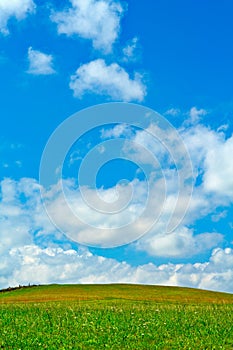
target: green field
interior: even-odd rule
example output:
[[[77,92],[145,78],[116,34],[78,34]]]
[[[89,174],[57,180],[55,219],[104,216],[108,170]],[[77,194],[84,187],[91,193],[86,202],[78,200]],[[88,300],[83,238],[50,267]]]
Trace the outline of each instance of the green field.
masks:
[[[0,349],[55,349],[143,349],[147,350],[154,349],[233,349],[233,295],[185,288],[135,285],[54,285],[29,287],[0,293]]]

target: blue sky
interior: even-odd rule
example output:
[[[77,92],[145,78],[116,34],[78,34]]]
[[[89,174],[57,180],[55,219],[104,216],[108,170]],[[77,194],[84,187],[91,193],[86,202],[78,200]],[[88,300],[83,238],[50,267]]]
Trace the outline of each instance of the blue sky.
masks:
[[[32,283],[96,283],[121,282],[178,285],[233,292],[233,248],[232,244],[233,212],[233,165],[232,161],[233,143],[233,51],[232,42],[233,26],[232,19],[233,5],[231,0],[198,2],[194,0],[164,0],[148,1],[82,0],[58,1],[16,0],[12,4],[5,0],[0,0],[0,112],[1,118],[0,141],[0,287]],[[66,215],[57,183],[49,190],[38,180],[42,154],[49,138],[59,125],[76,113],[77,129],[87,126],[89,116],[81,110],[112,101],[138,104],[141,128],[119,124],[118,119],[104,117],[105,107],[97,108],[93,122],[96,129],[81,136],[67,152],[62,173],[66,195],[75,213],[100,229],[100,239],[92,248],[91,232],[85,230],[82,224],[73,226]],[[94,187],[90,185],[95,165],[107,156],[106,145],[110,145],[113,161],[105,164],[97,174],[96,185],[98,192],[110,208],[115,199],[117,182],[120,198],[124,204],[132,186],[135,194],[123,215],[113,219],[91,214],[80,202],[83,185],[90,187],[86,194],[90,200],[95,200]],[[184,143],[192,161],[194,187],[191,199],[186,192],[180,195],[181,203],[191,202],[183,221],[178,213],[179,224],[169,236],[165,227],[174,210],[176,196],[181,193],[177,187],[177,172],[188,177],[188,168],[183,165],[175,171],[170,159],[175,153],[181,160],[180,148],[171,144],[176,131],[179,136],[178,144]],[[146,223],[140,222],[124,232],[125,244],[112,249],[108,235],[111,225],[124,225],[126,219],[133,220],[145,209],[146,180],[149,180],[150,193],[157,203],[148,207]],[[155,208],[159,207],[162,194],[162,171],[153,177],[154,166],[149,159],[150,151],[155,155],[164,174],[167,190],[161,218],[151,231],[140,238],[140,228],[154,220]],[[157,132],[155,120],[161,117],[170,123],[165,135],[169,156],[153,137]],[[87,161],[90,150],[96,152],[85,170],[82,186],[78,182],[78,173],[83,160]],[[148,125],[144,124],[147,109],[157,111]],[[41,192],[47,201],[47,208],[57,226],[50,221],[43,206]],[[125,184],[118,183],[122,178],[128,180]],[[101,119],[110,124],[101,126]],[[135,105],[125,106],[127,112]],[[120,150],[117,158],[116,146]],[[64,142],[55,145],[63,147]],[[53,161],[47,167],[52,169]],[[110,244],[106,249],[104,242]]]

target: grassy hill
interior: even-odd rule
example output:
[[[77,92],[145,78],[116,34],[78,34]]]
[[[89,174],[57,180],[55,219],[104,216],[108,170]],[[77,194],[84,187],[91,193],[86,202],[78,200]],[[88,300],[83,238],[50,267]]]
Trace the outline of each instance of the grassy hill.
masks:
[[[22,287],[11,290],[0,291],[0,303],[33,302],[66,301],[74,301],[115,300],[148,301],[158,302],[195,303],[233,303],[233,294],[215,292],[190,288],[173,287],[163,286],[140,285],[124,284],[119,284],[95,285],[91,284],[81,285],[54,285],[46,285],[26,287]]]
[[[52,350],[65,349],[115,349],[154,350],[158,349],[207,350],[220,349],[233,350],[233,295],[225,293],[220,293],[187,288],[118,284],[111,285],[50,285],[23,287],[17,289],[0,292],[0,349],[19,349],[23,350],[46,349]]]

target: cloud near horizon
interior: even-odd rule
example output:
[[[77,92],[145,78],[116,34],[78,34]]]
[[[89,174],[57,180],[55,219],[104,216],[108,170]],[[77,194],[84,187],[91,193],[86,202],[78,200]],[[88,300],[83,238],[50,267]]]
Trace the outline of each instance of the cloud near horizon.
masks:
[[[5,288],[11,286],[34,284],[67,283],[131,283],[152,284],[176,286],[182,286],[213,290],[224,292],[232,292],[233,288],[233,248],[227,248],[223,249],[219,248],[214,249],[211,254],[210,259],[204,263],[168,264],[157,265],[150,263],[144,265],[132,266],[125,262],[118,262],[117,260],[93,254],[86,248],[82,248],[77,251],[73,249],[66,249],[55,247],[42,248],[36,245],[32,244],[12,249],[2,256],[0,268],[0,288]]]
[[[176,199],[173,190],[174,185],[172,175],[167,181],[169,191],[168,200],[165,204],[163,213],[159,222],[151,232],[132,244],[132,249],[144,251],[150,256],[168,258],[185,258],[205,252],[211,252],[210,259],[203,263],[164,264],[157,266],[152,263],[135,267],[125,263],[92,254],[86,249],[82,252],[74,250],[70,241],[51,224],[43,208],[40,195],[41,187],[35,179],[25,178],[18,181],[7,179],[1,180],[0,203],[1,218],[0,223],[0,235],[1,241],[0,250],[2,255],[0,284],[2,288],[7,286],[28,283],[50,283],[54,282],[75,283],[90,283],[125,282],[181,285],[225,291],[232,291],[233,252],[229,244],[226,249],[221,248],[224,237],[224,232],[204,232],[196,235],[193,230],[189,228],[197,219],[216,212],[216,208],[224,203],[227,207],[233,200],[233,196],[231,192],[232,180],[228,176],[228,167],[219,169],[215,167],[215,158],[209,156],[209,152],[220,147],[228,156],[233,153],[232,144],[232,137],[226,138],[222,132],[218,132],[202,125],[194,125],[181,131],[189,149],[195,169],[199,165],[203,173],[202,177],[203,181],[195,187],[189,210],[182,224],[171,234],[166,234],[166,224]],[[147,142],[142,131],[138,131],[138,135],[129,132],[128,128],[116,126],[116,130],[101,132],[104,137],[118,137],[124,132],[131,138],[136,138],[142,142]],[[67,217],[56,191],[48,197],[61,222],[67,222]],[[206,183],[206,174],[213,173],[224,181],[224,189],[222,182],[215,183],[215,187],[209,188]],[[127,214],[119,224],[124,223],[125,218],[132,218],[142,204],[138,201],[129,205]],[[69,200],[73,206],[78,203],[78,192],[72,190],[72,183],[68,181]],[[136,199],[144,198],[143,181],[135,181]],[[114,196],[111,188],[107,190],[101,189],[101,195],[110,206]],[[102,216],[91,216],[94,225],[103,225]],[[79,205],[79,211],[88,218],[91,214]],[[106,222],[106,217],[103,224],[112,227],[113,221]],[[158,197],[158,181],[156,191],[152,197]],[[153,218],[154,213],[152,209],[147,214]],[[89,190],[89,196],[93,196],[95,191]],[[123,192],[123,196],[127,193],[126,187]],[[41,271],[44,271],[43,276],[41,281]],[[108,234],[107,229],[103,234]],[[201,154],[199,148],[203,149]],[[152,149],[153,144],[149,143]],[[87,233],[84,229],[83,234]]]
[[[0,288],[12,286],[32,284],[63,283],[138,283],[186,286],[230,292],[233,290],[233,249],[229,247],[224,249],[218,248],[212,250],[209,260],[202,263],[163,264],[158,266],[153,263],[135,266],[122,262],[91,253],[88,248],[81,247],[77,250],[73,249],[69,241],[61,243],[61,235],[49,221],[42,206],[39,193],[40,187],[34,179],[22,179],[18,182],[8,179],[1,181],[1,195],[0,208],[1,212],[0,229],[1,243]],[[177,240],[165,242],[163,247],[166,257],[168,249],[179,249],[180,235]],[[184,253],[195,247],[195,238],[189,234],[192,242],[185,241],[187,246],[182,248]],[[206,235],[197,235],[200,245],[210,244],[211,240]],[[219,239],[215,233],[215,239]],[[22,203],[21,197],[25,198]]]

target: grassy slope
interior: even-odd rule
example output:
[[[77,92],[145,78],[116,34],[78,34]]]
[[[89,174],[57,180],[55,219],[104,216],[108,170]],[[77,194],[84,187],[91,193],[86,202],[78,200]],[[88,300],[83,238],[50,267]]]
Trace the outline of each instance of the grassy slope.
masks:
[[[129,350],[216,350],[222,349],[233,350],[233,295],[186,288],[136,285],[112,284],[114,285],[55,285],[28,287],[0,293],[0,349],[20,349],[25,350],[40,349],[59,350],[76,349],[100,350],[104,349]]]
[[[63,301],[102,300],[119,300],[143,301],[164,302],[187,303],[222,303],[233,304],[233,294],[214,292],[189,288],[141,285],[119,284],[97,285],[57,285],[49,285],[26,287],[10,291],[0,292],[0,303],[33,302]]]

